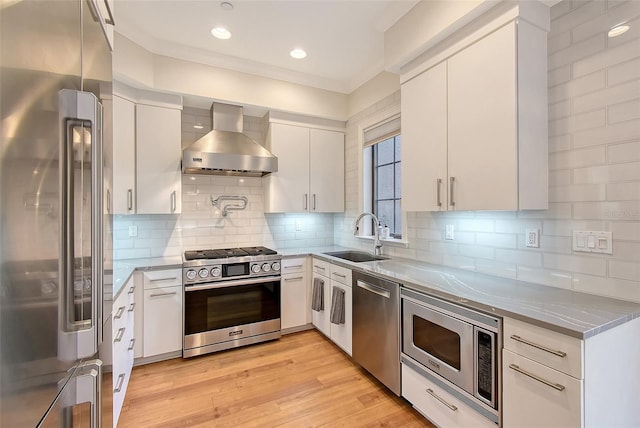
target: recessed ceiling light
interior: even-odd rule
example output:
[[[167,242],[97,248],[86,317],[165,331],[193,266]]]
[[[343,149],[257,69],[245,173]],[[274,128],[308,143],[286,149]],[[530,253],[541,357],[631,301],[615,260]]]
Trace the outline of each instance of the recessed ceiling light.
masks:
[[[224,1],[220,3],[221,10],[222,9],[228,11],[233,10],[234,7],[233,4],[227,1]]]
[[[215,37],[219,39],[225,40],[231,38],[231,34],[230,31],[223,27],[216,27],[211,30],[211,34]]]
[[[608,33],[608,37],[613,38],[611,37],[616,37],[623,34],[629,30],[631,28],[627,25],[622,24],[614,27],[610,29]]]
[[[307,54],[304,50],[299,48],[295,48],[290,52],[290,56],[296,59],[302,59],[306,57],[308,55]]]

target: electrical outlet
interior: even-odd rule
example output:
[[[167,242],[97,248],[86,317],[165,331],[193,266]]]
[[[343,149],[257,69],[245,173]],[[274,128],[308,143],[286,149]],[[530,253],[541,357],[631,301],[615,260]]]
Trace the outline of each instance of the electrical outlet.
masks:
[[[298,231],[302,231],[302,224],[301,220],[296,220],[295,223],[295,230]]]
[[[450,224],[446,225],[445,235],[445,239],[448,240],[454,240],[454,226],[453,224]]]
[[[539,248],[539,233],[540,233],[539,229],[526,229],[525,236],[525,241],[526,247]]]
[[[138,230],[137,226],[129,226],[129,237],[137,237],[138,235]]]

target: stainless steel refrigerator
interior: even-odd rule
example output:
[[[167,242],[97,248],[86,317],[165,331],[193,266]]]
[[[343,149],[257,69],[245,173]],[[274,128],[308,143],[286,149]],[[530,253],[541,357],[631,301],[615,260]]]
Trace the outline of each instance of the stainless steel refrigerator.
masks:
[[[110,263],[112,251],[110,203],[111,163],[110,141],[103,140],[103,132],[111,126],[102,119],[112,117],[103,107],[103,102],[111,98],[111,50],[106,37],[106,26],[111,17],[105,0],[0,0],[0,397],[0,427],[101,427],[101,398],[102,364],[96,355],[102,338],[102,304],[104,265]]]

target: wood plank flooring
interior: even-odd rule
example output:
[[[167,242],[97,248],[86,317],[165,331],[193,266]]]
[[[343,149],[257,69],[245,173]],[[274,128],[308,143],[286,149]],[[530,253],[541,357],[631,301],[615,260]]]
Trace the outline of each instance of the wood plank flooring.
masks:
[[[316,330],[311,330],[284,336],[279,340],[185,360],[176,359],[134,368],[118,427],[395,427],[434,427],[403,399],[395,396]]]

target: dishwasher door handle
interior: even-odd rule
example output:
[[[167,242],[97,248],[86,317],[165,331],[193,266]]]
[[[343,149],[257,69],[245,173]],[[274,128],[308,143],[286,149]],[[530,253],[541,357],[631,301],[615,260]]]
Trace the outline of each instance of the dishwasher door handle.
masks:
[[[371,284],[368,283],[361,280],[357,280],[357,286],[363,289],[375,294],[386,298],[390,298],[391,294],[389,291],[381,287]]]

